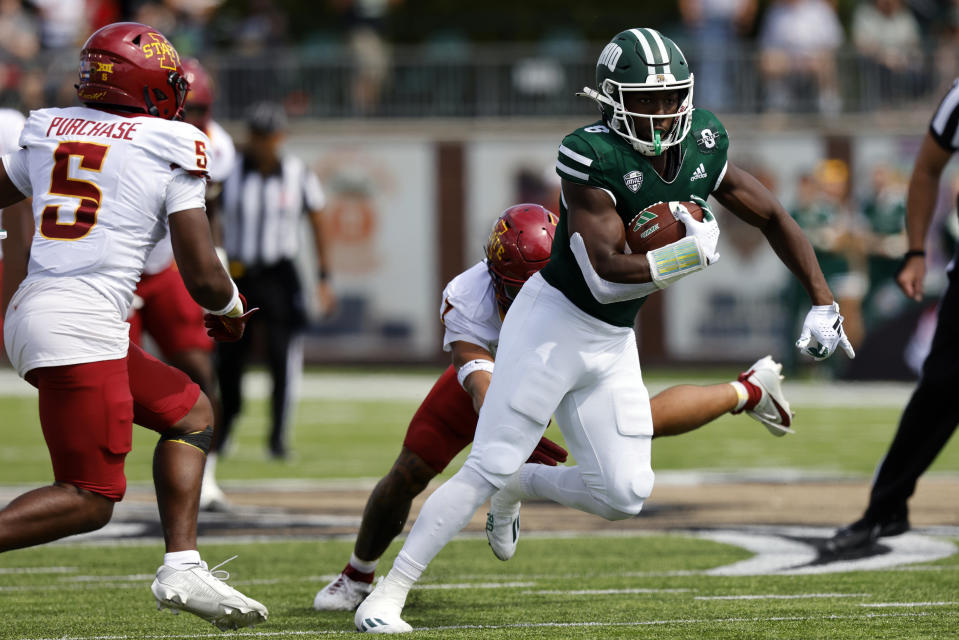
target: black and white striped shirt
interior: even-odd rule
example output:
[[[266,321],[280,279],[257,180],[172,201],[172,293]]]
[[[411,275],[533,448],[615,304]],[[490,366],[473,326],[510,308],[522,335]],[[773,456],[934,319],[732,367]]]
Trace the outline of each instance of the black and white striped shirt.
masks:
[[[223,186],[223,222],[224,246],[231,261],[237,261],[248,267],[268,267],[284,260],[293,260],[299,251],[302,217],[307,212],[323,209],[326,199],[318,178],[299,157],[283,155],[276,173],[268,175],[259,174],[250,156],[243,154]]]
[[[943,149],[953,151],[959,150],[959,79],[957,79],[941,102],[931,121],[929,130],[930,134]]]

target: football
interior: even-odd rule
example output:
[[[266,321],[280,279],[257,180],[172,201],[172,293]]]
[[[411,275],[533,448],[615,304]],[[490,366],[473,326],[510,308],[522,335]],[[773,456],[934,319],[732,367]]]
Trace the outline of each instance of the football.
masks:
[[[685,225],[679,221],[672,210],[678,205],[685,206],[694,219],[703,221],[703,213],[701,207],[693,202],[660,202],[648,207],[636,215],[628,224],[626,228],[626,241],[631,253],[645,253],[651,250],[657,249],[681,239],[686,235]]]

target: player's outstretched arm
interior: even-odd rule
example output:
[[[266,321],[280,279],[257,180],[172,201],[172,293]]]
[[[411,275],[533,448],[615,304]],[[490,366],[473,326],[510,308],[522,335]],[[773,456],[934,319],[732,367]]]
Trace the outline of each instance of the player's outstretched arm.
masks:
[[[834,299],[816,258],[813,247],[798,225],[769,190],[753,176],[730,162],[722,182],[713,195],[721,204],[738,217],[761,230],[769,243],[781,260],[799,280],[808,293],[813,305],[831,305]]]

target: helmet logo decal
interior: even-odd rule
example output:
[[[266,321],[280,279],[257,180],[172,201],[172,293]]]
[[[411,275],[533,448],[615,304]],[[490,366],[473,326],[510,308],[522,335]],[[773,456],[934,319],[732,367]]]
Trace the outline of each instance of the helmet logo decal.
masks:
[[[630,190],[631,192],[636,193],[642,186],[644,178],[642,172],[634,170],[627,173],[623,177],[625,184]]]
[[[94,63],[96,67],[93,73],[96,74],[101,74],[101,80],[107,80],[109,75],[113,73],[113,63],[100,62],[98,61]]]
[[[610,42],[604,49],[601,54],[598,61],[597,66],[606,65],[610,71],[614,70],[619,59],[623,52],[620,46],[614,42]]]
[[[489,243],[489,252],[490,256],[494,256],[497,260],[502,259],[505,252],[505,249],[502,244],[501,236],[507,232],[509,228],[505,220],[500,219],[497,222],[493,230]]]
[[[179,55],[170,43],[166,39],[163,35],[153,32],[147,33],[153,41],[144,45],[143,48],[144,54],[147,59],[157,56],[160,68],[176,71],[179,60]]]

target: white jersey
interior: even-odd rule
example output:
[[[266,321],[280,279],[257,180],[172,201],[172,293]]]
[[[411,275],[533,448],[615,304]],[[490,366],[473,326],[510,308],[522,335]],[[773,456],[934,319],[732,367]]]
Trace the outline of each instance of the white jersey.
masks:
[[[6,319],[5,345],[12,363],[22,375],[36,367],[65,365],[126,357],[129,329],[125,322],[147,254],[166,232],[168,213],[204,207],[208,138],[190,124],[145,116],[118,115],[85,107],[62,108],[32,111],[20,137],[20,150],[2,157],[7,174],[21,192],[32,197],[36,230],[32,240],[28,273],[11,302]]]
[[[208,170],[211,182],[223,182],[232,170],[236,157],[236,150],[231,136],[215,121],[210,121],[207,132],[210,144],[208,151],[209,161]],[[150,275],[159,273],[170,267],[174,260],[173,249],[168,232],[156,245],[148,256],[143,272]]]
[[[18,111],[12,109],[0,108],[0,156],[13,152],[18,148],[19,137],[25,121],[25,117]],[[0,259],[2,259],[2,243],[0,243]]]
[[[449,282],[444,290],[440,314],[445,330],[443,345],[444,351],[451,351],[451,344],[456,341],[463,341],[483,347],[495,356],[502,323],[490,275],[485,261],[481,261],[457,276]]]

